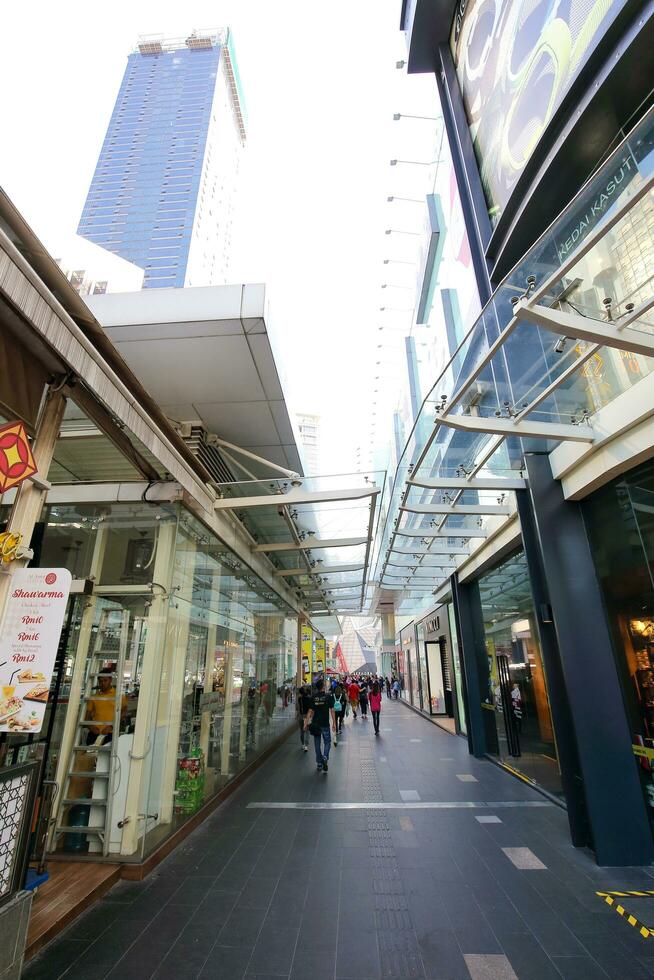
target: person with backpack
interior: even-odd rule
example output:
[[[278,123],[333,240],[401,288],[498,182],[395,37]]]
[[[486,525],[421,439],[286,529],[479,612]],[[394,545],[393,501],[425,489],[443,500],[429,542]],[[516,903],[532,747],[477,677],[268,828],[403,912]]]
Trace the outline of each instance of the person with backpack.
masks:
[[[346,699],[345,690],[339,682],[333,690],[334,704],[335,732],[334,745],[337,746],[338,742],[338,735],[342,732],[346,703]]]
[[[331,730],[335,730],[334,696],[324,691],[324,681],[319,677],[315,684],[315,693],[311,699],[305,722],[305,728],[313,735],[317,769],[319,771],[327,772],[331,743]]]
[[[382,695],[379,683],[375,682],[373,685],[369,698],[374,727],[375,736],[378,736],[380,732],[380,714],[382,702]]]

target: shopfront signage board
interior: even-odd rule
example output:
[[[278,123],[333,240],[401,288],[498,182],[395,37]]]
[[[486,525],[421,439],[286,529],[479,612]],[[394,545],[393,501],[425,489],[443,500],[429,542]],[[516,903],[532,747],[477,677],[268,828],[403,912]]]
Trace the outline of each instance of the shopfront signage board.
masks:
[[[38,734],[42,727],[71,584],[71,575],[68,570],[59,568],[20,568],[13,573],[3,622],[0,631],[0,732],[23,732]]]
[[[20,422],[15,421],[0,426],[0,494],[18,485],[37,472],[37,468],[24,425]]]
[[[311,627],[306,625],[301,626],[300,644],[301,648],[300,652],[302,665],[302,680],[303,684],[307,684],[311,683],[312,652],[313,644],[313,631]]]
[[[325,656],[326,642],[323,637],[317,637],[315,641],[315,650],[314,673],[320,674],[324,674],[325,668]]]

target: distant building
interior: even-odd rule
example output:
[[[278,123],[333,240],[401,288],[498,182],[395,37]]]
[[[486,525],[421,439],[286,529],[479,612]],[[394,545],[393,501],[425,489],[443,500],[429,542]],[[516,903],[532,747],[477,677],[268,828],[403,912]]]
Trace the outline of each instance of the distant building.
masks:
[[[377,660],[377,651],[380,647],[380,637],[379,620],[368,621],[346,617],[343,622],[343,633],[338,637],[337,648],[337,656],[340,664],[339,669],[348,673],[358,670],[366,664],[371,665],[370,669],[374,671]]]
[[[78,234],[144,269],[143,288],[198,286],[226,283],[230,258],[233,213],[240,161],[246,137],[245,113],[230,31],[194,33],[184,39],[143,38],[129,58],[78,228]]]
[[[321,419],[319,415],[298,413],[296,417],[298,424],[300,440],[306,465],[305,469],[308,476],[320,474],[320,435]]]
[[[143,270],[135,265],[78,236],[73,236],[70,240],[59,244],[58,252],[59,256],[55,260],[71,285],[81,296],[100,295],[105,293],[128,292],[141,289],[143,281]]]

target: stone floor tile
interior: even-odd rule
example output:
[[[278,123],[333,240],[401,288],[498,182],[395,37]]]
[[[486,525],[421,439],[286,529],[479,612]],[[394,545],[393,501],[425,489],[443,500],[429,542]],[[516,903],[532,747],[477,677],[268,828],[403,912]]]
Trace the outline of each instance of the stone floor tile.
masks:
[[[350,720],[331,757],[329,776],[317,778],[310,756],[302,755],[292,737],[143,882],[122,883],[25,968],[25,980],[77,980],[194,978],[228,980],[393,980],[412,977],[424,980],[604,980],[653,980],[654,956],[641,938],[596,898],[596,890],[652,884],[650,869],[598,869],[589,853],[571,848],[565,813],[491,763],[469,758],[465,741],[446,733],[400,704],[384,704],[384,737],[375,740],[370,723]],[[248,803],[383,803],[395,803],[395,809],[254,809]],[[425,809],[422,803],[513,803],[492,808]]]
[[[471,980],[518,980],[516,975],[507,957],[502,954],[472,954],[464,953],[464,960],[469,971]]]

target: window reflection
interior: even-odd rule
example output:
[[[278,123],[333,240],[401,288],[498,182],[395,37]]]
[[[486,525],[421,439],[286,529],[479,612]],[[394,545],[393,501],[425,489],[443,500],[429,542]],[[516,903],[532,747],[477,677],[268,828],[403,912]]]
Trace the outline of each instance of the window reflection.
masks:
[[[494,709],[497,734],[497,754],[501,761],[522,772],[552,793],[560,795],[562,791],[545,675],[535,621],[533,605],[524,553],[519,552],[479,580],[488,666],[488,687],[486,703]]]

